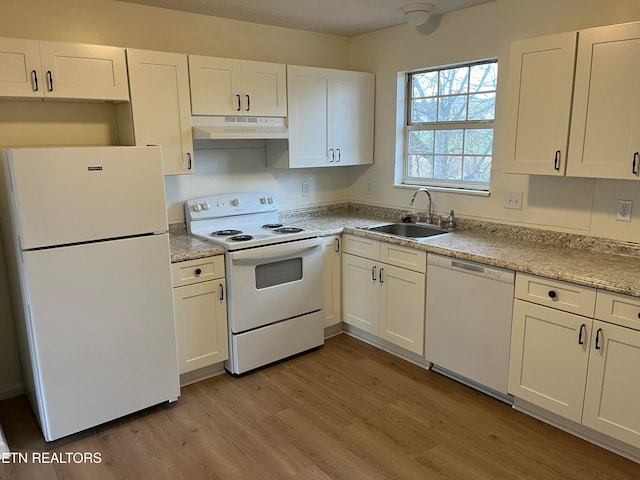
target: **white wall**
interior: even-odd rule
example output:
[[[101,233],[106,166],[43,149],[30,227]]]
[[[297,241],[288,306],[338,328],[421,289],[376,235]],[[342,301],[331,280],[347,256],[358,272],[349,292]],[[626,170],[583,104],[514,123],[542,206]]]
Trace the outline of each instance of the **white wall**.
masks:
[[[494,139],[494,157],[491,184],[491,194],[488,198],[457,194],[434,193],[434,208],[443,213],[455,208],[457,215],[623,240],[640,241],[640,189],[636,182],[515,175],[502,173],[508,70],[509,45],[512,40],[609,24],[640,20],[640,3],[635,0],[612,0],[605,2],[597,0],[498,0],[433,19],[418,29],[405,25],[359,36],[351,40],[352,68],[376,72],[375,165],[351,170],[351,198],[364,202],[407,208],[412,192],[394,187],[396,88],[398,72],[487,58],[497,57],[499,61],[499,80]],[[615,222],[616,199],[630,199],[634,201],[635,215],[630,223]],[[511,191],[524,192],[523,210],[504,209],[505,194]],[[371,196],[365,193],[367,179],[372,179],[375,193]]]

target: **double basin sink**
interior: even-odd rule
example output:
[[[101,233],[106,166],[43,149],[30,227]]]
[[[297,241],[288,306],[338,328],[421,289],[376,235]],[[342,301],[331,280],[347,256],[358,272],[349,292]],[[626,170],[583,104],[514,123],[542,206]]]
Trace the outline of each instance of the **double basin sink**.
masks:
[[[448,230],[442,229],[432,225],[417,223],[387,223],[377,225],[359,228],[363,230],[387,234],[405,238],[420,239],[442,234],[449,233]]]

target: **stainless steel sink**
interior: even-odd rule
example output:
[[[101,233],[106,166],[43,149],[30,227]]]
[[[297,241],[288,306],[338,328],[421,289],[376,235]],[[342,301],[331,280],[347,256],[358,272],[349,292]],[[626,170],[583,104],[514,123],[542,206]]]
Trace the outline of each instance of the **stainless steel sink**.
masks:
[[[425,224],[413,223],[386,223],[388,224],[377,225],[369,227],[361,227],[361,229],[408,238],[424,238],[447,233],[449,231]]]

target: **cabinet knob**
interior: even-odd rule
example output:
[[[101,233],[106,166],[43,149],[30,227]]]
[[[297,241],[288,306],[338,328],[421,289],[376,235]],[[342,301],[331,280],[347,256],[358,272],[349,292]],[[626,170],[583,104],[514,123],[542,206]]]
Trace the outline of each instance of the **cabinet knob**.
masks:
[[[557,297],[557,293],[555,291],[551,290],[548,293],[549,298],[553,299]]]
[[[196,268],[194,274],[195,272],[195,276],[197,276],[201,275],[202,271],[200,268]]]

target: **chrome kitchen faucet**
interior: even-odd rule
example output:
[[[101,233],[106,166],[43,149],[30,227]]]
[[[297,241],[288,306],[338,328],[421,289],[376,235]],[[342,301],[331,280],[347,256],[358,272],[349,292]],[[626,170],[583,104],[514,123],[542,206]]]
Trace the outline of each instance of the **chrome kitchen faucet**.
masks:
[[[428,203],[426,223],[432,223],[432,216],[433,218],[432,209],[432,198],[430,192],[425,188],[420,188],[414,193],[410,203],[410,208],[416,207],[415,206],[415,199],[419,192],[423,192],[427,194],[428,198]]]

